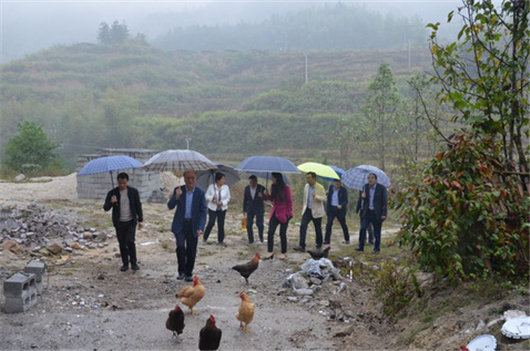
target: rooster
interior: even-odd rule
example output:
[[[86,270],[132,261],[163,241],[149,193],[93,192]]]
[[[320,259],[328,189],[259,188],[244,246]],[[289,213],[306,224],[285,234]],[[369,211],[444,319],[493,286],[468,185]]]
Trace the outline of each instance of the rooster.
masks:
[[[328,255],[331,248],[330,245],[323,250],[318,249],[316,250],[307,250],[307,251],[314,260],[318,260],[322,258],[328,258]]]
[[[216,327],[216,321],[214,316],[210,315],[209,319],[206,321],[206,325],[201,329],[200,334],[199,346],[199,350],[217,350],[219,347],[222,335],[222,331]]]
[[[171,331],[172,331],[173,335],[173,337],[178,337],[182,333],[185,326],[184,321],[185,317],[183,311],[179,308],[178,303],[176,306],[175,304],[175,309],[170,311],[168,317],[166,321],[166,328]]]
[[[261,257],[260,253],[256,252],[254,258],[253,256],[252,260],[244,264],[234,266],[232,269],[237,271],[239,272],[241,276],[245,278],[246,284],[248,284],[248,279],[253,272],[257,269],[259,265],[259,261]]]
[[[182,303],[187,306],[190,310],[190,314],[192,315],[196,314],[193,311],[194,306],[204,297],[205,293],[205,289],[196,274],[193,279],[193,282],[191,286],[188,286],[179,291],[176,297],[181,299]]]
[[[251,302],[249,297],[245,292],[241,292],[239,296],[241,299],[241,304],[238,313],[236,317],[240,322],[240,328],[246,333],[248,333],[248,325],[252,322],[254,315],[255,309],[255,305]]]

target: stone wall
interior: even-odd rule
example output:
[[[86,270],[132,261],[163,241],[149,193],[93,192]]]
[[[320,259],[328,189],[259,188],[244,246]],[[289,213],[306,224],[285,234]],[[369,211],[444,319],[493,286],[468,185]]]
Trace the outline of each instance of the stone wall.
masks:
[[[110,173],[106,173],[82,176],[77,176],[77,193],[79,198],[88,199],[104,200],[109,190],[112,190],[112,180],[115,188],[118,184],[116,179],[118,172],[112,172],[112,178]],[[160,178],[160,173],[156,172],[147,172],[140,168],[135,169],[124,170],[129,176],[129,185],[138,189],[142,202],[149,202],[153,194],[159,193],[161,189]],[[150,158],[157,153],[157,151],[142,149],[99,149],[96,154],[84,155],[78,156],[78,167],[76,171],[79,171],[85,164],[94,159],[101,157],[119,155],[125,155],[136,159],[141,162],[145,162]],[[158,198],[154,195],[153,200]]]

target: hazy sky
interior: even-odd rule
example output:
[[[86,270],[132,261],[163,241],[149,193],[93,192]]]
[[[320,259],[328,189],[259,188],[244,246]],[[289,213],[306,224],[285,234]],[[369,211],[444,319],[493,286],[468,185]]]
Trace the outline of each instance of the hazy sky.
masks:
[[[0,0],[1,19],[0,38],[2,62],[6,62],[57,44],[68,44],[82,42],[96,42],[97,28],[101,22],[125,21],[133,35],[141,32],[152,38],[165,33],[171,28],[196,24],[213,24],[262,21],[273,14],[296,10],[306,6],[314,6],[325,3],[333,3],[337,1],[270,1],[191,1],[140,1],[120,0],[108,1],[88,0],[80,1],[58,0],[53,1],[37,0],[30,1],[12,0]],[[341,2],[361,5],[384,13],[391,12],[398,16],[411,16],[418,13],[426,22],[444,21],[448,12],[460,4],[458,0],[434,1],[396,0],[376,1],[350,1]]]

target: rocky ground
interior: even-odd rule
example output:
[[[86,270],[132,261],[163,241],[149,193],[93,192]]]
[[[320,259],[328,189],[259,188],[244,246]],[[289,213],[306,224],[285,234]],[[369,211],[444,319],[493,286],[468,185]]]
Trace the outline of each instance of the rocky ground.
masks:
[[[258,270],[251,276],[249,286],[230,266],[248,261],[256,251],[265,252],[265,245],[246,246],[246,233],[240,229],[240,216],[232,209],[227,217],[225,246],[216,245],[215,228],[207,244],[199,245],[196,272],[207,289],[205,298],[196,306],[197,316],[186,316],[186,327],[180,341],[175,341],[164,325],[168,312],[176,304],[175,294],[188,283],[176,281],[175,241],[169,229],[173,213],[160,204],[144,204],[145,228],[137,233],[137,247],[141,270],[121,272],[117,244],[110,220],[110,214],[103,211],[100,203],[78,200],[68,192],[74,188],[75,177],[67,176],[40,183],[0,183],[0,284],[10,275],[22,269],[30,259],[40,259],[48,264],[48,273],[44,280],[44,290],[36,305],[24,314],[0,314],[0,349],[197,349],[199,331],[211,313],[216,317],[218,326],[223,330],[222,350],[371,350],[394,349],[456,349],[476,336],[499,327],[499,322],[486,326],[503,314],[502,303],[494,299],[470,310],[464,305],[446,315],[434,316],[427,322],[421,311],[399,319],[391,319],[383,313],[381,304],[373,295],[373,285],[353,279],[348,267],[355,265],[378,268],[385,255],[376,256],[368,252],[358,255],[353,250],[354,246],[341,245],[339,230],[333,233],[331,260],[341,271],[333,277],[332,270],[324,270],[325,280],[300,274],[294,280],[292,275],[300,271],[310,255],[293,251],[299,228],[295,220],[289,231],[289,250],[286,260],[262,261]],[[248,334],[242,333],[235,317],[240,302],[238,295],[244,289],[258,308]],[[527,309],[528,298],[508,298],[512,304],[505,309]],[[434,300],[451,297],[451,293],[428,290]],[[504,343],[501,349],[524,349],[528,344]],[[383,253],[401,251],[386,239]],[[387,225],[386,237],[391,236],[397,228]],[[310,231],[308,243],[314,241],[314,233]],[[478,329],[479,320],[485,325]],[[0,290],[0,304],[3,298]],[[499,309],[491,312],[499,304]]]

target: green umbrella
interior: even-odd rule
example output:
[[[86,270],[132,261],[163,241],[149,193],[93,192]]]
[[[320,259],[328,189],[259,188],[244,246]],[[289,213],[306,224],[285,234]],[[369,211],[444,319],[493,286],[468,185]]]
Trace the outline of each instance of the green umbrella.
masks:
[[[323,164],[311,162],[307,162],[302,164],[297,167],[300,171],[307,173],[312,172],[316,174],[318,176],[333,179],[340,179],[340,178],[336,172],[329,166]]]

